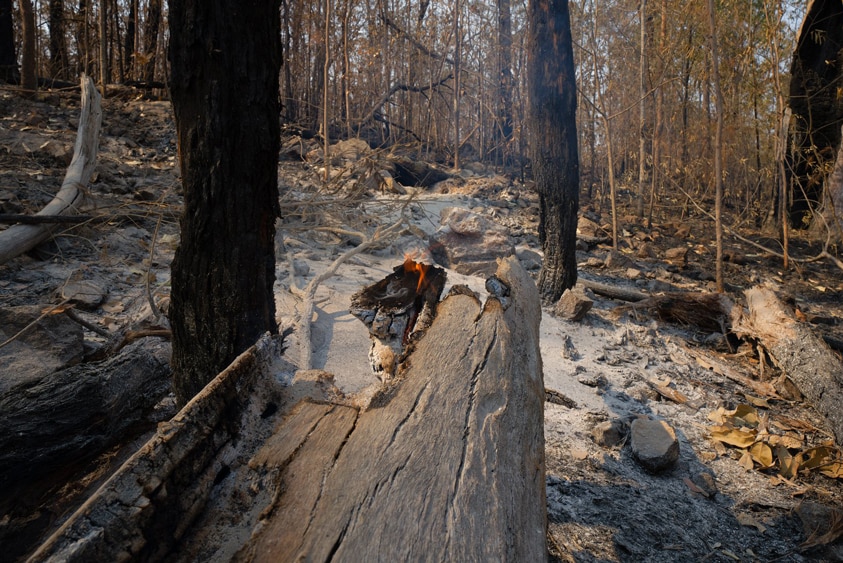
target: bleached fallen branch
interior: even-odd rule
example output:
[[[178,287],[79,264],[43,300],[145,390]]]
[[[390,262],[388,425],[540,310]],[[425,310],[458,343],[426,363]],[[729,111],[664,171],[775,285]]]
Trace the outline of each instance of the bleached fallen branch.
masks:
[[[298,332],[301,343],[301,351],[299,367],[302,371],[311,369],[312,352],[311,335],[311,323],[313,312],[315,294],[320,284],[336,274],[339,267],[349,259],[399,234],[404,226],[405,220],[403,215],[396,223],[382,230],[377,231],[369,238],[360,233],[363,242],[341,255],[323,272],[310,281],[303,291],[298,291],[291,282],[291,291],[302,296],[302,312],[298,324]]]
[[[81,112],[73,156],[60,189],[52,201],[36,214],[36,216],[76,215],[84,202],[84,193],[95,167],[98,147],[98,140],[102,119],[101,98],[91,78],[83,75],[82,84]],[[57,224],[19,224],[0,232],[0,265],[35,247],[52,236],[57,228]]]

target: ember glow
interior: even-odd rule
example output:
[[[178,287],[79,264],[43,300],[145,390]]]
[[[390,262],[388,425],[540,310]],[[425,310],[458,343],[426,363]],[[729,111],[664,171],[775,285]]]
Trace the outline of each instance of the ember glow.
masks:
[[[425,283],[425,275],[430,266],[422,263],[416,262],[410,254],[405,254],[405,260],[403,266],[405,273],[412,273],[414,272],[418,274],[418,282],[416,290],[418,294]]]

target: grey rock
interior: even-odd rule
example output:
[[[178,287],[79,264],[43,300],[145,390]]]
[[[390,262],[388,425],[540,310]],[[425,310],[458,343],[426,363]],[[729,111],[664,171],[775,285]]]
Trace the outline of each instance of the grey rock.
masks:
[[[634,457],[648,470],[652,472],[659,472],[674,466],[680,456],[679,444],[674,429],[664,421],[652,419],[647,417],[641,417],[631,421],[630,444]]]
[[[93,310],[103,303],[106,297],[106,291],[102,286],[92,281],[86,280],[68,282],[61,289],[61,297],[76,305],[81,309],[86,310]]]
[[[503,227],[480,215],[462,208],[449,207],[442,210],[440,222],[442,227],[430,237],[430,246],[433,257],[439,264],[453,269],[460,273],[468,275],[493,275],[497,269],[497,259],[515,254],[515,249]]]
[[[571,321],[581,321],[593,306],[593,302],[590,298],[586,296],[582,288],[576,287],[575,288],[566,290],[553,307],[553,314],[558,317]]]

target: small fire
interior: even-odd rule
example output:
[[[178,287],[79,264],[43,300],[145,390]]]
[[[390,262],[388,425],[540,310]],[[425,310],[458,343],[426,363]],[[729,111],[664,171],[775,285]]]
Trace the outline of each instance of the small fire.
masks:
[[[422,288],[425,283],[425,275],[430,266],[416,261],[414,259],[415,255],[406,252],[403,267],[405,273],[411,273],[416,272],[419,276],[416,290],[417,294]]]

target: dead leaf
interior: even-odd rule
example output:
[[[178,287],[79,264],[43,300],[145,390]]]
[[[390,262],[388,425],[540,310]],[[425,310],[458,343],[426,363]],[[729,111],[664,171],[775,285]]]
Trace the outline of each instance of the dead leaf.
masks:
[[[785,479],[793,479],[797,474],[800,467],[801,457],[800,453],[794,456],[785,448],[781,446],[778,446],[775,451],[779,464],[779,472]]]
[[[573,458],[580,461],[584,460],[588,457],[588,453],[586,450],[577,448],[573,447],[575,448],[571,448],[570,452]]]
[[[754,428],[758,426],[759,420],[758,414],[756,409],[749,405],[742,404],[737,407],[731,418],[733,422],[740,426],[745,426],[750,428]]]
[[[737,513],[736,517],[738,521],[742,526],[753,527],[757,529],[762,534],[766,531],[766,527],[755,519],[751,514],[745,513]]]
[[[771,448],[765,442],[756,442],[750,447],[749,452],[753,460],[764,468],[770,468],[773,464],[773,453]]]
[[[650,386],[660,394],[663,397],[674,402],[679,404],[683,404],[687,403],[688,399],[680,392],[667,386],[657,385],[650,384],[652,385]]]
[[[774,425],[784,430],[792,430],[804,432],[817,432],[819,429],[807,422],[800,420],[784,416],[776,416],[774,420],[772,421]]]
[[[690,490],[691,492],[702,496],[706,498],[710,498],[712,496],[707,492],[699,487],[689,478],[685,477],[683,481]]]
[[[826,446],[822,446],[818,447],[810,448],[802,452],[803,457],[805,460],[802,465],[803,468],[808,469],[814,469],[833,463],[839,456],[839,451],[834,448]]]
[[[754,463],[752,457],[748,451],[744,451],[738,463],[745,469],[748,471],[754,470]]]
[[[734,429],[725,431],[721,430],[716,430],[711,432],[711,437],[715,440],[741,448],[746,448],[754,443],[757,435],[757,431],[751,430],[747,431],[743,430]]]
[[[769,409],[771,406],[766,399],[758,397],[743,393],[744,398],[752,405],[759,408]]]

